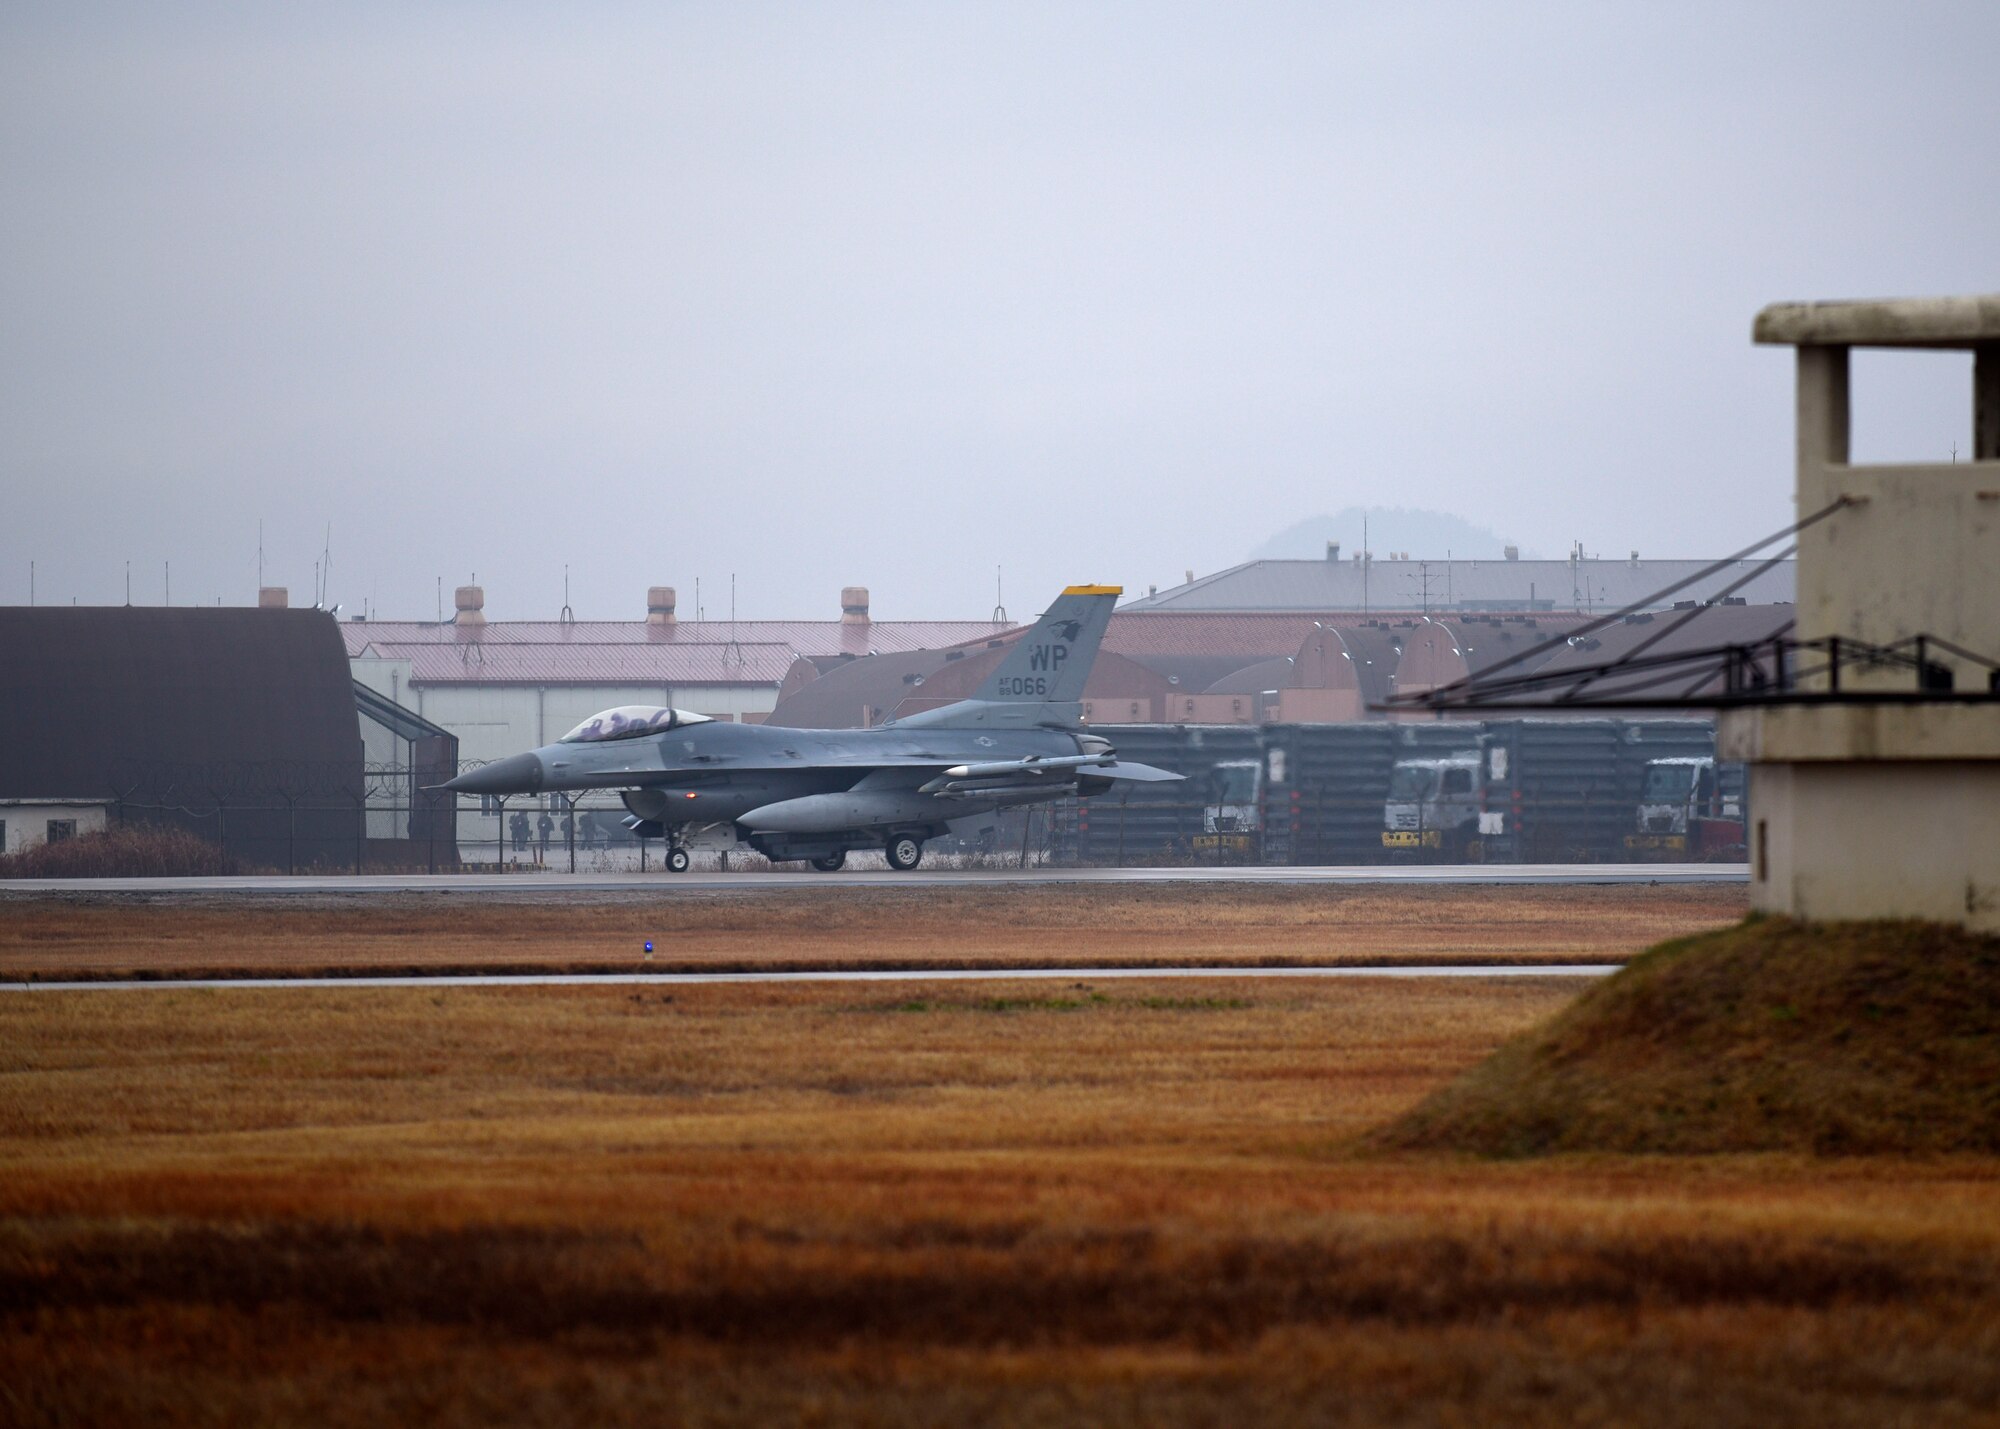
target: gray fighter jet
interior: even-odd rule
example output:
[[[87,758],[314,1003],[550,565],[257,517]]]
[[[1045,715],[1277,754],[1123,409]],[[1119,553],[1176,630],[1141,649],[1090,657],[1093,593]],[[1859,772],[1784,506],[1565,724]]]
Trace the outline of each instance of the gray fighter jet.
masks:
[[[806,860],[825,872],[840,868],[851,850],[880,847],[895,870],[917,867],[926,840],[940,836],[955,822],[1010,807],[1107,792],[1119,781],[1178,780],[1182,775],[1120,760],[1107,739],[1082,730],[1079,700],[1121,588],[1085,585],[1067,588],[971,698],[862,731],[821,731],[732,723],[669,708],[623,707],[592,716],[557,743],[463,773],[442,787],[489,796],[617,788],[630,815],[624,823],[642,838],[665,838],[669,870],[686,870],[689,846],[728,847],[744,842],[774,861]]]

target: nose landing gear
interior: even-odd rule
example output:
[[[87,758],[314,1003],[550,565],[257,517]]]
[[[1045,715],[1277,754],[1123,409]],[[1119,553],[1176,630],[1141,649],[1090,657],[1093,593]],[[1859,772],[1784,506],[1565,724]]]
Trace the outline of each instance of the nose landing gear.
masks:
[[[832,872],[837,871],[844,866],[846,858],[846,850],[839,850],[832,853],[810,859],[810,863],[813,868],[822,872]]]
[[[676,874],[686,872],[690,866],[691,860],[688,851],[684,848],[676,845],[669,848],[665,857],[665,863],[668,871]]]

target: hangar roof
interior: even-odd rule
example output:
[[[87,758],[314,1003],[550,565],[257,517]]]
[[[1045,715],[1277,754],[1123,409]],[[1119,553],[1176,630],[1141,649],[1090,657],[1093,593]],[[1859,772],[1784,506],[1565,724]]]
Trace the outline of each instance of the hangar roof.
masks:
[[[1381,612],[1390,607],[1423,608],[1425,589],[1433,618],[1485,610],[1604,614],[1646,600],[1714,563],[1700,560],[1374,560],[1319,560],[1262,560],[1242,564],[1132,602],[1121,611],[1269,613],[1286,612]],[[1754,576],[1758,561],[1729,563],[1716,573],[1659,599],[1654,608],[1669,608],[1676,599],[1708,600],[1728,594],[1761,604],[1795,599],[1795,561],[1784,561]]]
[[[334,618],[322,611],[192,607],[0,607],[0,794],[16,797],[96,795],[134,786],[150,771],[205,766],[307,766],[358,788],[361,775],[359,726],[352,678]],[[206,789],[188,789],[189,800],[206,795]]]
[[[1211,694],[1254,694],[1285,687],[1291,679],[1295,663],[1293,657],[1287,656],[1260,662],[1240,668],[1212,684],[1203,692]]]
[[[1726,645],[1754,647],[1792,632],[1796,611],[1793,605],[1702,606],[1689,610],[1636,614],[1555,650],[1545,659],[1498,672],[1496,680],[1525,674],[1554,675],[1575,669],[1581,679],[1586,673],[1628,657],[1651,659],[1692,654]],[[1688,701],[1718,691],[1723,681],[1719,663],[1676,670],[1672,679],[1661,679],[1662,671],[1605,675],[1590,682],[1578,697],[1582,699],[1638,699],[1656,695],[1664,704]],[[1545,705],[1561,696],[1567,686],[1555,685],[1520,695],[1506,702]],[[1768,670],[1771,657],[1752,650]]]

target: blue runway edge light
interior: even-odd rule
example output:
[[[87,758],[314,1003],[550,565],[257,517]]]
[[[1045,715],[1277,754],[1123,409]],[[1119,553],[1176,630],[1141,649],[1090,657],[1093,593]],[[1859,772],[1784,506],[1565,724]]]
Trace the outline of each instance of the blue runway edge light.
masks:
[[[654,943],[650,940],[646,940],[643,945],[645,953],[651,953],[654,949]]]

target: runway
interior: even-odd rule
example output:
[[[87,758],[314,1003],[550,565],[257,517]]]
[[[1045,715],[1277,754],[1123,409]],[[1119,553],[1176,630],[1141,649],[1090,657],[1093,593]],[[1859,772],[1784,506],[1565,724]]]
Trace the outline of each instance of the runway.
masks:
[[[1415,865],[983,869],[858,870],[833,874],[796,872],[580,873],[485,874],[481,873],[0,880],[0,897],[12,894],[162,894],[217,893],[264,895],[409,893],[550,895],[565,892],[725,893],[816,892],[864,889],[1026,885],[1209,884],[1398,884],[1589,885],[1747,883],[1748,864],[1478,864],[1474,865]]]
[[[1618,970],[1617,964],[1522,964],[1469,966],[1450,965],[1354,967],[1212,967],[899,970],[845,970],[710,974],[666,973],[383,976],[38,982],[0,982],[0,989],[20,992],[263,989],[446,989],[450,988],[644,986],[683,987],[730,984],[789,983],[905,983],[1064,980],[1073,982],[1148,979],[1602,977]]]

